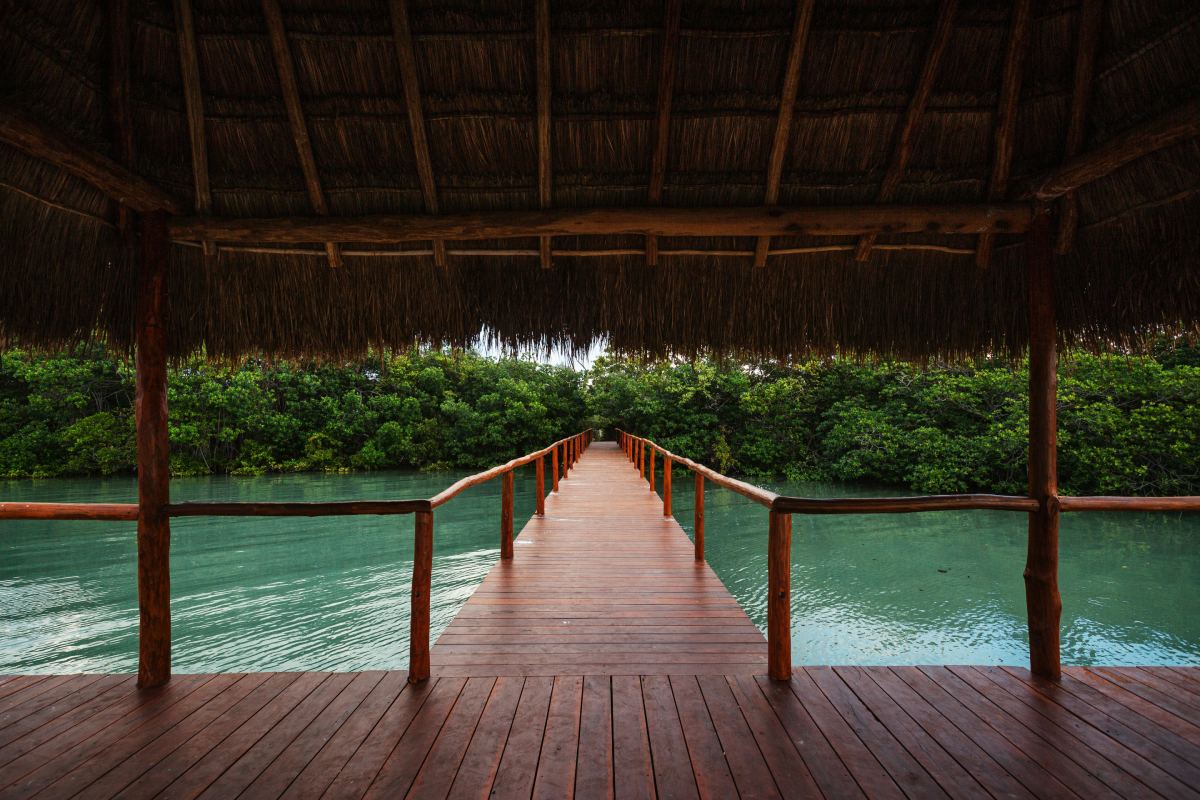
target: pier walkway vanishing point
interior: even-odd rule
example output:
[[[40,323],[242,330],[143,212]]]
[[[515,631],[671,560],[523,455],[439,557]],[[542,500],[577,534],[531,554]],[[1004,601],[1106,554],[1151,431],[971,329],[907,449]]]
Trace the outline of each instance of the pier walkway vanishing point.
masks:
[[[177,675],[166,686],[138,691],[128,675],[0,676],[0,797],[260,798],[539,797],[1006,797],[1200,797],[1200,670],[1192,668],[1066,668],[1059,683],[1010,667],[805,667],[783,682],[766,677],[766,641],[707,565],[694,557],[691,543],[619,448],[596,442],[515,541],[514,558],[498,563],[432,648],[431,679],[410,685],[404,672]]]

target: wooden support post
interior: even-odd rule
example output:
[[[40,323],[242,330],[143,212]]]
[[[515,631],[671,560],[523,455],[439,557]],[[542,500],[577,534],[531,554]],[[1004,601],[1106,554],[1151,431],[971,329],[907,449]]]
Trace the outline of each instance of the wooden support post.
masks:
[[[514,492],[514,477],[512,469],[504,473],[502,480],[501,539],[501,559],[509,559],[513,558],[513,514]]]
[[[770,677],[775,680],[789,680],[791,676],[790,603],[790,571],[791,515],[771,510],[769,521],[768,566],[768,668]]]
[[[649,488],[652,493],[656,490],[655,483],[655,450],[652,445],[649,449],[648,467],[649,481]]]
[[[639,440],[638,460],[639,478],[645,480],[645,440]]]
[[[559,476],[559,452],[557,447],[551,447],[551,454],[552,492],[558,492]]]
[[[416,683],[428,679],[430,674],[430,621],[433,533],[433,512],[415,512],[414,519],[414,547],[410,607],[410,636],[409,683]]]
[[[1061,602],[1058,586],[1059,505],[1057,494],[1056,433],[1056,400],[1057,378],[1053,225],[1046,207],[1038,207],[1027,241],[1027,272],[1030,351],[1029,368],[1029,450],[1028,477],[1029,495],[1041,503],[1041,509],[1029,514],[1027,563],[1024,572],[1030,640],[1030,668],[1033,673],[1053,679],[1060,678],[1060,632]]]
[[[669,518],[672,514],[672,460],[664,455],[663,497],[664,515]]]
[[[566,480],[568,478],[569,468],[569,463],[567,453],[567,444],[565,441],[561,444],[562,456],[562,480]]]
[[[545,516],[545,479],[544,456],[536,459],[536,514],[539,516]]]
[[[695,560],[704,562],[704,504],[705,480],[702,474],[696,473],[694,477],[695,481],[694,522],[694,540]]]
[[[166,362],[167,354],[166,325],[166,275],[169,244],[166,214],[152,211],[142,217],[142,237],[136,312],[136,374],[135,405],[138,479],[137,566],[139,608],[140,612],[138,687],[145,688],[166,684],[171,674],[170,567],[169,557],[170,529],[167,507],[169,503],[169,451]]]

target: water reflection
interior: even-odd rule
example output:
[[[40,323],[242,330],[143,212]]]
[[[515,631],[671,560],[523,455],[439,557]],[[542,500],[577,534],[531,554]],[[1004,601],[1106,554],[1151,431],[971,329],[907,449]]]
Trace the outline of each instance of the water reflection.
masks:
[[[406,667],[412,544],[412,517],[270,518],[195,518],[173,520],[172,597],[175,669],[181,672],[263,670],[346,670]],[[1021,573],[1025,556],[1025,517],[1005,512],[943,512],[915,515],[793,517],[793,655],[798,664],[1025,663],[1027,646]],[[1062,527],[1063,657],[1070,664],[1196,664],[1200,657],[1200,515],[1065,514]],[[0,672],[135,671],[137,627],[135,527],[130,523],[0,522]],[[436,512],[431,628],[437,636],[498,558],[499,484],[476,487]],[[320,501],[430,496],[463,474],[374,473],[365,475],[296,475],[243,479],[222,477],[176,480],[171,487],[176,500]],[[759,626],[765,627],[766,511],[735,495],[711,487],[706,498],[707,555],[712,566]],[[131,479],[0,482],[0,496],[12,501],[133,501],[137,490]],[[779,484],[776,491],[813,496],[877,494],[881,491],[839,485]],[[522,470],[516,485],[518,527],[533,511],[532,470]],[[691,482],[676,476],[674,512],[690,533],[692,514]]]

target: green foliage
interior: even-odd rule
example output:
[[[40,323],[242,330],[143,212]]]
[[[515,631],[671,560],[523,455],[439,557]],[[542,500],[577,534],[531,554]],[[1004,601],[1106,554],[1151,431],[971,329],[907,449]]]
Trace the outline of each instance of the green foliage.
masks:
[[[587,374],[515,359],[492,360],[472,354],[425,351],[341,365],[248,362],[231,368],[193,359],[172,370],[169,379],[171,462],[174,475],[491,466],[590,425],[609,431],[617,427],[651,437],[670,450],[750,479],[880,481],[926,493],[981,491],[1022,493],[1026,482],[1027,376],[1025,366],[987,360],[968,365],[938,366],[817,360],[789,366],[706,361],[649,364],[605,356]],[[1173,341],[1144,356],[1076,354],[1062,360],[1059,376],[1059,488],[1071,494],[1200,494],[1200,348]],[[132,367],[94,346],[50,357],[14,350],[0,354],[0,477],[129,474],[135,469]]]
[[[924,493],[984,492],[1024,493],[1028,420],[1026,366],[986,360],[969,365],[918,367],[900,363],[853,364],[838,360],[813,361],[792,366],[703,362],[649,365],[605,357],[591,370],[589,400],[596,425],[639,432],[673,451],[727,472],[757,478],[784,477],[795,480],[856,480],[888,483]],[[1197,494],[1200,487],[1200,349],[1177,342],[1154,350],[1153,356],[1073,355],[1062,360],[1059,378],[1059,489],[1070,494]]]
[[[252,361],[233,367],[213,365],[196,358],[170,371],[168,389],[172,473],[178,475],[221,473],[248,475],[285,471],[450,467],[485,468],[584,428],[585,410],[583,376],[570,370],[510,359],[490,360],[470,353],[414,352],[345,365],[269,364]],[[13,477],[133,473],[136,465],[132,366],[94,347],[48,357],[13,349],[0,355],[0,477]]]

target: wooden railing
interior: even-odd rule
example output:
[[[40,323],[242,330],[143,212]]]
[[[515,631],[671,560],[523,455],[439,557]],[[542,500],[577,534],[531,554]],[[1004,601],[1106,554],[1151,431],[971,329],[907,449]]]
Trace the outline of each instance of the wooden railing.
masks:
[[[768,667],[771,678],[784,680],[791,676],[790,566],[791,562],[791,514],[842,514],[907,513],[953,510],[1001,510],[1038,514],[1046,511],[1037,499],[1027,496],[968,494],[896,497],[812,498],[784,496],[724,475],[684,457],[676,455],[650,440],[617,429],[618,443],[654,491],[656,454],[663,458],[663,481],[662,492],[664,515],[672,514],[672,464],[678,464],[692,471],[695,478],[694,535],[695,559],[704,561],[704,493],[706,480],[754,501],[769,510],[768,543]],[[1075,497],[1054,495],[1046,501],[1058,511],[1200,511],[1200,496],[1154,497]]]
[[[589,429],[555,442],[548,446],[482,472],[461,479],[431,498],[379,501],[312,502],[189,502],[165,504],[168,517],[203,516],[316,516],[413,514],[415,535],[411,598],[409,679],[412,683],[424,680],[430,675],[430,617],[433,539],[433,511],[470,488],[498,478],[502,478],[500,548],[502,560],[513,558],[514,470],[531,463],[535,465],[536,515],[545,514],[545,460],[549,455],[553,491],[557,491],[560,480],[566,480],[572,468],[592,441],[593,431]],[[61,520],[138,521],[139,504],[89,503],[0,503],[0,520]],[[167,616],[164,630],[140,638],[139,647],[143,650],[151,643],[169,642],[169,620]],[[168,591],[169,575],[163,573],[161,591]]]

